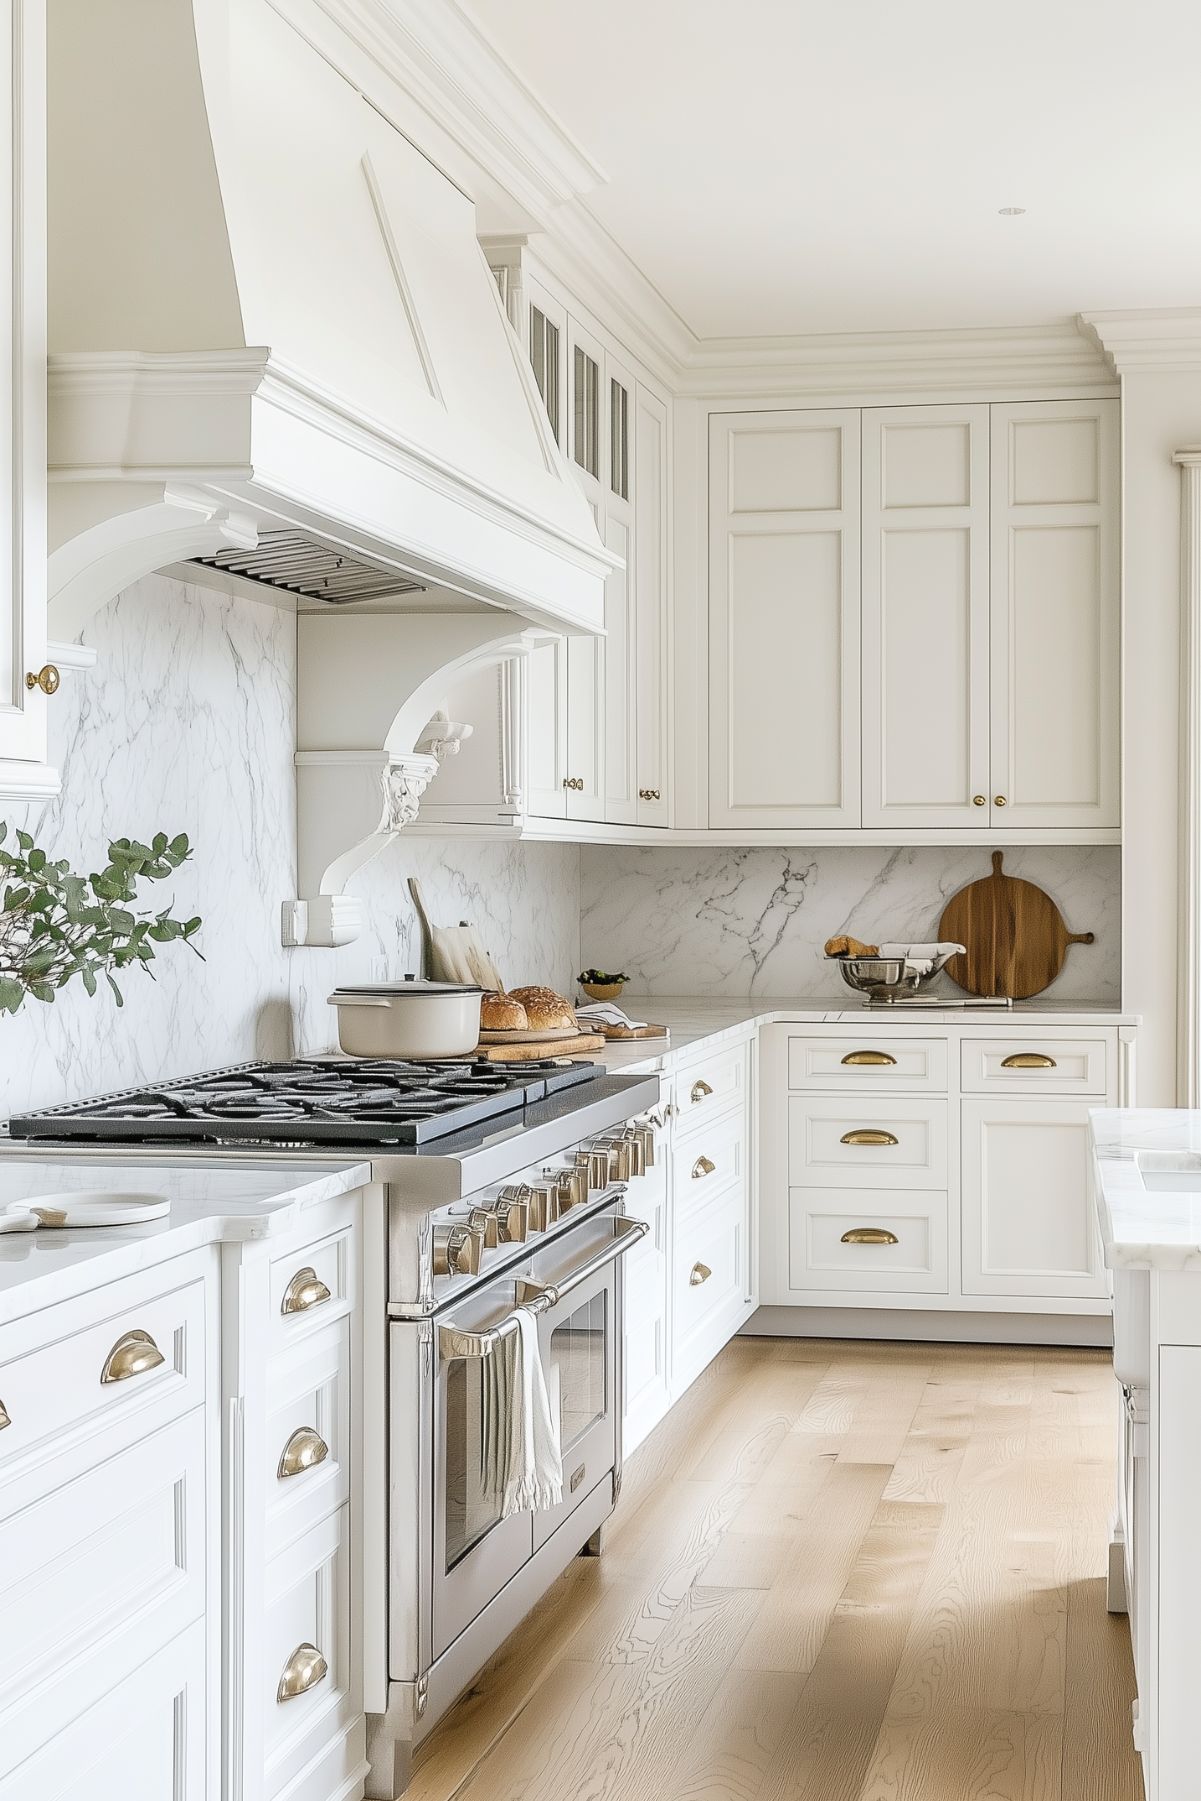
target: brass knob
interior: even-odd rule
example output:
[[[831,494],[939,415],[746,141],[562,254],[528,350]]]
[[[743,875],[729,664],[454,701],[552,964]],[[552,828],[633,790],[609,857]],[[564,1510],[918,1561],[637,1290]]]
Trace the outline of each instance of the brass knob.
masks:
[[[47,663],[37,672],[27,672],[25,678],[26,688],[31,691],[39,688],[45,696],[50,696],[57,692],[61,679],[59,670],[55,665]]]
[[[860,1050],[846,1054],[841,1060],[842,1066],[859,1067],[891,1067],[896,1065],[896,1058],[887,1052],[876,1050]]]
[[[998,807],[1003,807],[1007,804],[1005,795],[996,795],[994,798],[994,804]]]
[[[982,794],[974,794],[972,804],[977,807],[984,807],[987,803],[986,796]]]
[[[277,1688],[277,1703],[283,1703],[304,1693],[322,1681],[328,1673],[327,1662],[316,1646],[306,1642],[298,1646],[286,1663]]]
[[[588,1173],[585,1168],[575,1167],[557,1172],[558,1203],[560,1214],[586,1202],[588,1198]]]
[[[710,1278],[712,1274],[711,1268],[702,1262],[697,1261],[692,1267],[689,1277],[690,1286],[700,1286]]]
[[[433,1270],[436,1275],[474,1274],[480,1271],[486,1233],[483,1225],[456,1224],[447,1228],[436,1228],[433,1249]]]
[[[707,1177],[715,1172],[716,1167],[715,1163],[703,1154],[694,1163],[691,1173],[692,1179],[701,1179]]]
[[[316,1467],[327,1459],[329,1447],[315,1428],[301,1427],[291,1434],[284,1446],[277,1469],[277,1478],[282,1481],[296,1476]]]
[[[899,1244],[899,1240],[892,1232],[881,1228],[860,1227],[852,1229],[842,1235],[840,1242],[847,1245],[888,1246]]]
[[[284,1293],[281,1304],[281,1314],[288,1315],[303,1312],[329,1301],[332,1295],[328,1287],[318,1276],[313,1266],[306,1266],[295,1272]]]
[[[1056,1068],[1057,1064],[1053,1057],[1040,1053],[1025,1052],[1009,1055],[1003,1059],[1001,1067],[1005,1069],[1017,1069],[1022,1070]]]
[[[693,1085],[690,1092],[691,1103],[695,1104],[712,1095],[713,1091],[710,1085],[702,1079],[698,1079]]]
[[[2,1401],[0,1401],[0,1431],[12,1424],[11,1417]]]
[[[529,1225],[534,1232],[545,1232],[557,1221],[560,1211],[559,1189],[556,1182],[548,1180],[531,1186],[529,1193]]]
[[[102,1386],[128,1380],[164,1364],[164,1358],[151,1336],[144,1331],[136,1330],[125,1334],[115,1343],[104,1362],[100,1378]]]
[[[882,1147],[897,1146],[899,1141],[893,1133],[880,1129],[856,1129],[843,1134],[839,1142],[848,1146],[877,1146]]]

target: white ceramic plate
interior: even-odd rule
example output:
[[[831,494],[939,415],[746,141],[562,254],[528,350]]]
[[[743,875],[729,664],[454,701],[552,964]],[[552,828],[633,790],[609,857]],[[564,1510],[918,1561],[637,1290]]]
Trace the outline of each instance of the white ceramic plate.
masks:
[[[161,1194],[96,1191],[73,1191],[35,1196],[26,1201],[10,1203],[4,1211],[11,1218],[32,1217],[36,1226],[58,1229],[143,1224],[166,1216],[170,1209],[169,1199]]]

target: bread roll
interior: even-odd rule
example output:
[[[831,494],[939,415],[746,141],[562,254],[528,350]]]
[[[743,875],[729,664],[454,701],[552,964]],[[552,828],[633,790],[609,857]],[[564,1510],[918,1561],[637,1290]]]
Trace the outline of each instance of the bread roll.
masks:
[[[535,985],[511,990],[508,999],[518,1001],[524,1007],[530,1030],[547,1030],[576,1027],[578,1023],[574,1009],[567,999],[548,987]]]
[[[839,936],[827,940],[824,948],[826,957],[860,957],[873,958],[879,955],[878,946],[866,944],[852,936]]]
[[[491,1031],[523,1031],[528,1029],[529,1023],[526,1010],[522,1003],[509,994],[485,991],[481,1003],[481,1029]]]

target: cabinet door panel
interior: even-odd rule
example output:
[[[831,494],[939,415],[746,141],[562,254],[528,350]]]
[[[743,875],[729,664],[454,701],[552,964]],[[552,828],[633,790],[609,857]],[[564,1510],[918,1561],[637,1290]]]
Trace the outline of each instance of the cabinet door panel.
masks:
[[[1107,1293],[1091,1196],[1088,1106],[1079,1102],[964,1101],[962,1105],[963,1209],[963,1291],[968,1294],[1100,1299]]]
[[[604,748],[605,666],[605,641],[588,635],[574,635],[567,640],[567,760],[569,785],[566,791],[567,817],[593,821],[604,820],[605,753]]]
[[[988,591],[988,409],[931,407],[872,409],[863,416],[863,825],[966,828],[984,823],[989,776]]]
[[[668,575],[669,562],[668,437],[667,411],[664,404],[640,385],[636,393],[635,418],[634,520],[637,726],[636,733],[637,820],[642,825],[670,824],[669,792],[670,667],[669,652]]]
[[[858,413],[802,413],[719,415],[711,419],[710,572],[710,823],[714,827],[858,826],[859,820]]]
[[[531,815],[564,818],[566,811],[567,745],[567,687],[568,639],[561,637],[531,649],[526,660],[525,683],[526,804]]]
[[[1118,402],[1103,400],[992,407],[992,821],[1010,827],[1113,828],[1119,824],[1118,716],[1119,712]]]
[[[625,567],[610,572],[605,584],[605,618],[606,634],[601,655],[604,722],[603,739],[604,765],[604,818],[611,823],[633,823],[638,813],[635,780],[636,754],[636,676],[630,579],[633,557],[628,507],[609,510],[605,525],[606,546],[624,559]]]

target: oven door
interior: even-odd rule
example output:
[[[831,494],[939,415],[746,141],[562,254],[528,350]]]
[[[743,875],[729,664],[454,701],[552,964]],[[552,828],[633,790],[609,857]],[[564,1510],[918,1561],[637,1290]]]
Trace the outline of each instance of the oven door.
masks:
[[[646,1231],[642,1222],[603,1212],[587,1219],[516,1271],[510,1272],[435,1320],[436,1357],[433,1540],[433,1655],[440,1656],[615,1465],[618,1442],[619,1257]],[[518,1306],[529,1308],[539,1318],[539,1339],[549,1396],[560,1422],[564,1470],[563,1502],[543,1514],[519,1513],[501,1521],[498,1502],[483,1482],[488,1387],[486,1361],[510,1330]]]

